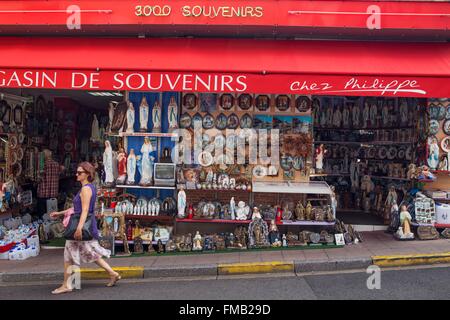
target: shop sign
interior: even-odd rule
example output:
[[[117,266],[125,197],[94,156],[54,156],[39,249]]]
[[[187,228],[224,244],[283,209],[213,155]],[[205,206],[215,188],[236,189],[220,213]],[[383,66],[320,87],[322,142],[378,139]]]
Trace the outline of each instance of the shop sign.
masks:
[[[180,10],[176,10],[170,5],[166,4],[164,5],[139,5],[135,6],[135,15],[139,17],[167,17],[172,14],[178,14],[184,17],[191,17],[196,18],[200,17],[217,18],[262,18],[264,13],[264,8],[260,6],[222,6],[186,5],[182,6]]]
[[[439,77],[398,77],[384,76],[376,77],[372,76],[332,75],[328,76],[318,75],[284,74],[225,73],[154,72],[110,71],[49,70],[22,70],[0,69],[0,88],[32,88],[55,89],[96,90],[164,91],[241,93],[246,92],[254,93],[291,94],[298,94],[372,96],[431,97],[447,97],[450,90],[448,78]]]

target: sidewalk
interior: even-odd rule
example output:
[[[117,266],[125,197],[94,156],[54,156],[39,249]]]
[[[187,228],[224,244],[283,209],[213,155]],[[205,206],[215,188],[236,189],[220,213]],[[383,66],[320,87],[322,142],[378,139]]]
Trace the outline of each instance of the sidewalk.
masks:
[[[109,263],[114,267],[122,267],[120,271],[129,271],[128,277],[136,278],[163,277],[213,276],[228,274],[243,273],[290,272],[332,271],[346,269],[364,269],[374,263],[381,266],[389,266],[436,263],[450,263],[450,240],[444,239],[429,241],[407,241],[403,242],[394,240],[392,235],[381,232],[363,233],[364,242],[356,245],[349,245],[342,248],[297,250],[263,251],[254,251],[248,250],[228,253],[183,255],[169,256],[163,254],[156,256],[113,258],[109,259]],[[53,280],[62,279],[63,263],[63,249],[44,250],[38,257],[28,259],[24,261],[16,261],[0,260],[0,282],[19,282]],[[95,264],[83,265],[83,268],[98,268]],[[91,278],[95,278],[95,272],[91,270]],[[392,259],[402,261],[391,264]],[[403,255],[419,255],[412,258]]]

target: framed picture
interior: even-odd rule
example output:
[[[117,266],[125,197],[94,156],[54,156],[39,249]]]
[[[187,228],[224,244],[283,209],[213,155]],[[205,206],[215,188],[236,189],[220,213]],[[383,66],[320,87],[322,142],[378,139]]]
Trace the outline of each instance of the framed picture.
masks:
[[[217,111],[217,94],[211,93],[201,93],[200,96],[200,110],[201,112],[205,112],[212,113]]]
[[[198,103],[198,99],[196,94],[188,93],[190,94],[184,94],[183,97],[183,108],[185,112],[188,111],[195,111],[197,107]]]
[[[298,96],[295,102],[296,112],[302,113],[309,112],[311,108],[312,104],[312,103],[311,99],[307,96]]]
[[[250,110],[252,106],[253,100],[252,96],[249,94],[241,94],[238,99],[238,104],[240,109],[244,111]]]
[[[345,245],[345,241],[344,236],[341,232],[340,234],[335,234],[335,239],[336,245],[342,246]]]
[[[233,95],[231,94],[222,94],[220,98],[220,105],[222,109],[222,110],[229,111],[233,110],[234,108],[235,103],[235,99]]]
[[[287,112],[285,111],[290,111],[290,98],[286,95],[278,95],[276,99],[276,107],[278,111]]]
[[[265,112],[269,111],[270,107],[270,97],[267,95],[260,95],[256,97],[256,108],[258,111]]]
[[[13,115],[14,123],[18,126],[22,126],[23,122],[23,110],[21,105],[19,104],[14,107]]]

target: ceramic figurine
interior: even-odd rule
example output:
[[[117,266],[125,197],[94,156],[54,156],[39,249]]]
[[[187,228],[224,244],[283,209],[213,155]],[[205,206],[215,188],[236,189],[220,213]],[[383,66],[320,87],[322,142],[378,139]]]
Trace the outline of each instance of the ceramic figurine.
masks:
[[[331,206],[333,217],[336,218],[336,213],[337,205],[338,205],[336,197],[335,188],[334,186],[330,186],[330,188],[332,192],[330,196],[331,198]]]
[[[288,246],[286,236],[287,235],[283,234],[282,239],[282,245],[283,247],[287,247]]]
[[[270,246],[268,239],[269,232],[267,224],[263,219],[254,219],[249,225],[248,231],[249,237],[249,246],[250,248],[261,247],[266,247]]]
[[[112,125],[114,117],[115,107],[114,103],[110,102],[109,104],[108,111],[109,120],[108,127],[108,132],[111,132]]]
[[[139,114],[140,128],[140,132],[147,132],[148,128],[149,108],[149,106],[147,100],[145,96],[142,97],[141,103],[139,107]]]
[[[235,220],[236,218],[235,214],[236,212],[236,206],[235,201],[233,196],[230,201],[230,208],[231,220]]]
[[[323,170],[323,161],[325,152],[326,152],[323,144],[320,144],[318,148],[316,148],[316,169],[318,172],[322,172]]]
[[[126,114],[126,118],[127,124],[126,133],[132,133],[134,132],[135,114],[135,110],[133,105],[132,102],[128,102],[128,108]]]
[[[152,183],[153,173],[153,163],[154,157],[150,156],[150,153],[154,151],[153,150],[150,140],[147,136],[144,139],[144,143],[141,148],[141,152],[142,156],[140,168],[141,179],[139,184],[144,186],[148,186]]]
[[[247,220],[249,214],[250,208],[247,206],[246,206],[245,202],[241,201],[239,201],[237,210],[236,211],[237,216],[236,217],[237,220]]]
[[[435,170],[438,168],[439,162],[439,153],[440,151],[437,139],[434,137],[428,139],[428,157],[427,162],[431,170]]]
[[[391,210],[393,205],[396,205],[398,200],[398,196],[397,194],[394,186],[391,186],[390,188],[387,196],[385,202],[384,219],[385,223],[389,223],[390,216]]]
[[[130,149],[130,153],[127,159],[127,173],[126,171],[127,177],[127,184],[130,185],[134,185],[135,183],[136,165],[137,165],[135,151],[134,153],[134,149]]]
[[[161,131],[161,107],[158,101],[156,100],[153,107],[152,114],[152,121],[153,125],[152,132],[155,133],[160,133]]]
[[[349,128],[350,126],[350,113],[348,105],[345,105],[343,109],[342,117],[343,127],[345,128]]]
[[[367,128],[369,123],[370,117],[370,108],[368,102],[366,102],[364,103],[363,116],[363,128]]]
[[[202,238],[198,230],[196,233],[196,234],[193,239],[193,243],[192,250],[195,251],[201,251],[203,249],[202,246]]]
[[[396,234],[399,239],[414,239],[414,233],[411,232],[411,224],[412,218],[405,205],[401,205],[400,220],[400,226]]]
[[[99,128],[99,123],[97,118],[95,114],[94,113],[91,129],[91,141],[96,142],[100,141],[101,140]]]
[[[114,182],[113,160],[113,153],[110,141],[106,140],[108,141],[105,141],[105,150],[103,154],[103,162],[105,174],[105,186],[109,187],[113,186]]]
[[[305,209],[301,201],[298,201],[297,205],[295,209],[295,216],[296,220],[301,220],[299,221],[305,220]]]
[[[355,104],[354,103],[352,110],[352,124],[353,128],[359,128],[360,126],[360,109],[359,105]]]
[[[275,220],[271,220],[269,230],[269,241],[273,248],[274,247],[280,247],[282,246],[282,242],[280,238],[280,234],[276,225],[276,224]]]
[[[170,102],[168,108],[168,115],[169,131],[171,132],[176,129],[178,128],[178,108],[174,97],[173,95],[170,99]]]
[[[262,217],[260,211],[258,207],[254,207],[253,209],[252,220],[257,219],[262,219]]]
[[[417,179],[418,177],[417,172],[417,168],[415,164],[413,163],[411,163],[408,167],[407,178],[411,180],[413,179]]]
[[[127,174],[127,156],[124,149],[120,148],[117,156],[118,168],[118,175],[119,175],[115,183],[121,185],[125,183],[126,178]]]
[[[370,108],[370,123],[372,128],[376,128],[378,124],[377,121],[378,113],[378,109],[376,103],[372,103],[371,107]]]
[[[178,218],[185,218],[186,202],[186,194],[184,190],[184,187],[181,186],[179,191],[178,194]]]
[[[312,206],[310,201],[308,201],[305,211],[306,219],[309,220],[313,220],[312,211]]]

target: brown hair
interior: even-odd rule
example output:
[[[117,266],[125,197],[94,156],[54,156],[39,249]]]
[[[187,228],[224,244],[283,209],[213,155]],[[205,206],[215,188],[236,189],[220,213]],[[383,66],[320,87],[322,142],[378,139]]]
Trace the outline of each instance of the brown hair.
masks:
[[[93,182],[94,181],[95,173],[95,169],[93,165],[89,162],[83,162],[77,165],[79,166],[77,167],[81,167],[88,175],[88,180],[89,182]]]

